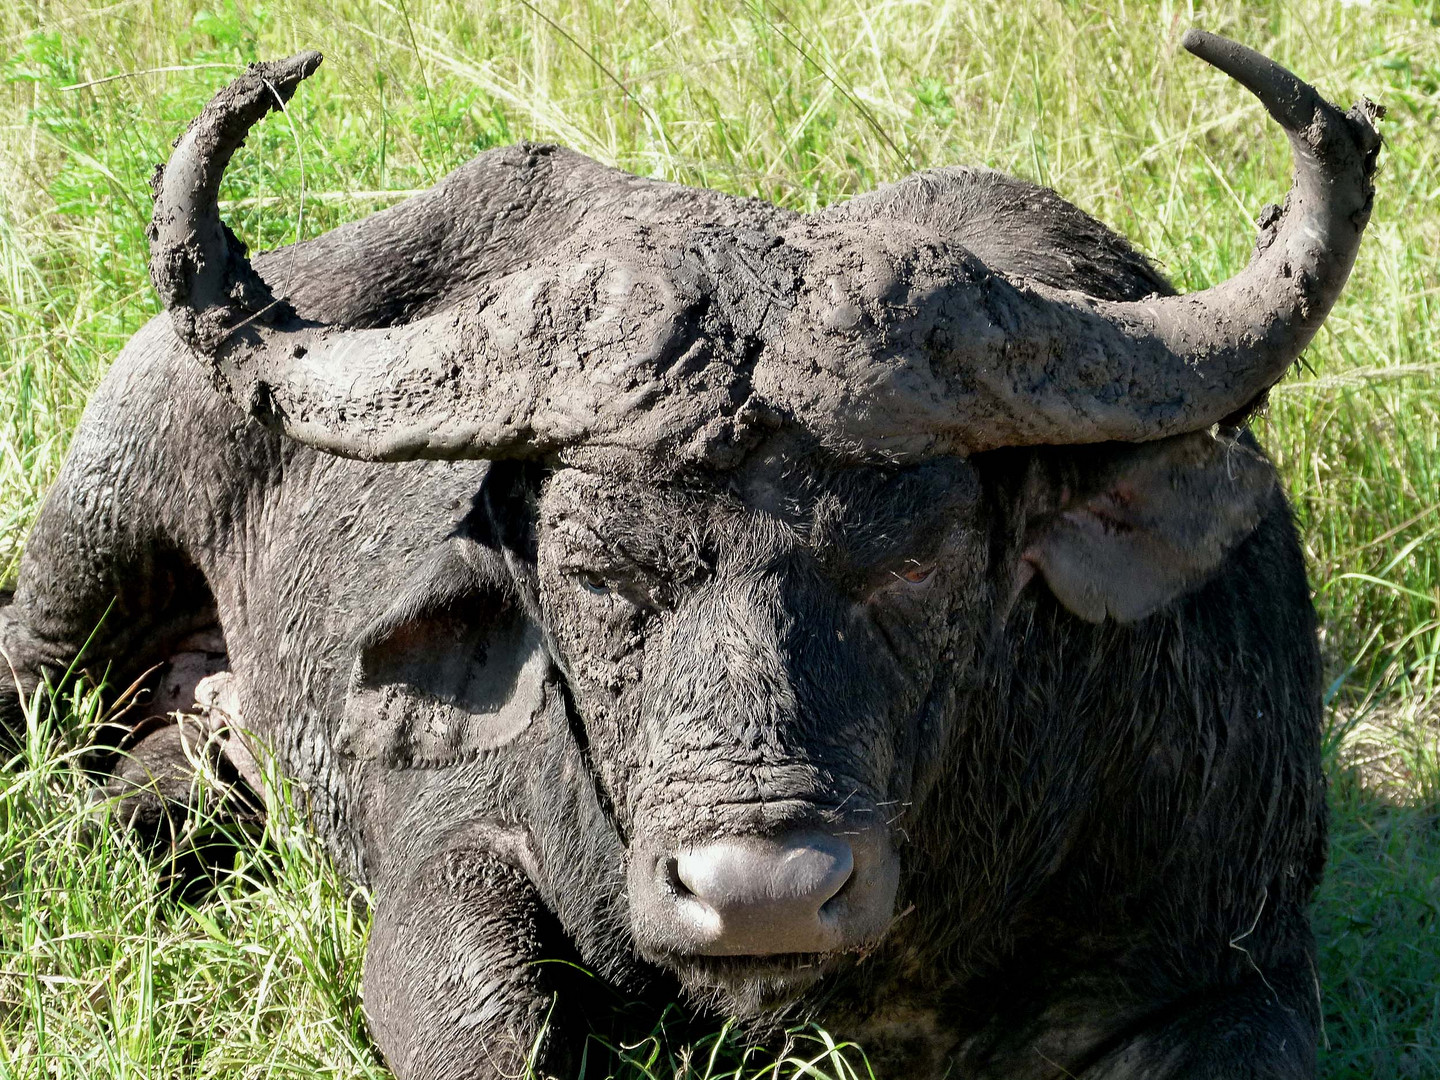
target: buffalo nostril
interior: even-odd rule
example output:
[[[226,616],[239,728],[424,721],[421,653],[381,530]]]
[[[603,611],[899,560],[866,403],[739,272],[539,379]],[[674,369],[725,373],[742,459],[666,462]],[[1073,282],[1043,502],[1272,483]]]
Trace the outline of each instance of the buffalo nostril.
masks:
[[[848,894],[856,877],[853,866],[853,858],[850,870],[832,894],[824,900],[820,908],[822,915],[839,906]]]
[[[681,899],[693,896],[693,892],[682,879],[679,870],[679,860],[673,856],[663,860],[663,877],[672,894]]]

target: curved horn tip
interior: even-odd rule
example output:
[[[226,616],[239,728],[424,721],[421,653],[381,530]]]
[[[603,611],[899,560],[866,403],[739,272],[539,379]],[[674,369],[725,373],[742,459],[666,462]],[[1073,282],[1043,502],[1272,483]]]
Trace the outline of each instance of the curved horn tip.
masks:
[[[290,101],[301,82],[312,75],[324,60],[318,50],[310,50],[282,59],[250,63],[243,74],[233,80],[213,97],[192,127],[209,124],[226,133],[221,142],[238,145],[250,127],[271,111],[281,108]]]
[[[1363,172],[1368,177],[1373,173],[1378,152],[1382,142],[1376,123],[1386,114],[1384,107],[1365,99],[1344,114],[1310,85],[1279,64],[1264,55],[1219,35],[1192,28],[1185,33],[1181,43],[1187,50],[1245,86],[1264,106],[1271,117],[1292,135],[1301,137],[1324,157],[1325,129],[1331,133],[1348,132],[1349,139],[1364,157]]]
[[[1316,90],[1277,62],[1252,49],[1219,35],[1193,28],[1184,33],[1181,43],[1185,49],[1243,85],[1260,100],[1274,120],[1287,130],[1297,132],[1312,124],[1317,109],[1328,104]]]
[[[323,63],[323,54],[317,50],[308,50],[283,59],[249,64],[248,70],[270,84],[287,99],[299,83],[313,74]]]
[[[275,307],[270,292],[247,261],[245,249],[222,224],[216,202],[223,172],[253,125],[291,99],[299,83],[315,72],[323,62],[321,52],[310,50],[282,59],[252,64],[214,96],[177,141],[169,163],[156,169],[150,184],[156,202],[149,227],[151,280],[183,339],[202,352],[211,351],[210,328],[219,333],[238,312],[254,313],[274,308],[276,317],[288,313],[289,307]]]

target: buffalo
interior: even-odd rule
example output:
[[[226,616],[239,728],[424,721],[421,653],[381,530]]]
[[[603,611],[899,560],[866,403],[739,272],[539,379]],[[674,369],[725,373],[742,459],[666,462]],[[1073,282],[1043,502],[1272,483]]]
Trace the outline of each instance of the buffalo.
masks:
[[[316,52],[254,66],[211,100],[155,176],[150,275],[167,311],[134,335],[94,396],[32,534],[0,630],[8,665],[0,706],[13,735],[27,694],[77,661],[105,665],[119,686],[160,663],[210,673],[201,712],[241,777],[267,757],[298,785],[318,838],[374,904],[362,991],[374,1041],[402,1079],[570,1075],[587,1031],[680,997],[702,1014],[740,1016],[756,1039],[806,1016],[861,1042],[883,1078],[1311,1078],[1320,1014],[1307,906],[1326,859],[1319,650],[1304,563],[1284,494],[1246,421],[1316,333],[1346,281],[1371,209],[1380,109],[1367,101],[1343,113],[1282,67],[1228,40],[1191,30],[1184,46],[1248,87],[1288,134],[1296,165],[1288,200],[1262,214],[1255,256],[1232,280],[1183,296],[1129,243],[1052,192],[982,168],[933,168],[812,214],[630,175],[555,146],[525,144],[484,153],[424,194],[364,220],[251,260],[216,207],[222,173],[249,130],[317,68]],[[185,720],[160,721],[130,731],[107,785],[160,811],[186,794]],[[600,986],[631,1007],[601,1009]]]

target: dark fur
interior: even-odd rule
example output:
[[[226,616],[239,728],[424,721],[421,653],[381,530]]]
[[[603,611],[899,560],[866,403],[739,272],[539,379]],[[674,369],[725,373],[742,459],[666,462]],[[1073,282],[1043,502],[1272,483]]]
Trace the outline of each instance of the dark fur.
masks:
[[[695,1002],[750,1013],[758,1030],[806,1014],[865,1044],[882,1077],[1311,1077],[1318,1016],[1306,907],[1324,860],[1324,785],[1318,758],[1319,676],[1312,607],[1288,509],[1246,436],[1225,455],[1250,463],[1232,491],[1208,458],[1164,446],[1151,520],[1129,486],[1145,451],[1119,446],[1000,451],[905,469],[843,465],[779,434],[729,471],[655,473],[653,464],[619,457],[544,467],[471,463],[366,464],[322,455],[265,430],[216,393],[162,316],[135,336],[97,393],[28,545],[13,605],[0,610],[0,642],[28,690],[45,671],[62,671],[114,601],[86,658],[122,686],[218,615],[248,724],[307,789],[315,827],[346,872],[375,891],[375,928],[364,990],[375,1036],[402,1077],[509,1076],[534,1051],[547,1071],[568,1068],[594,988],[558,961],[576,960],[622,996],[662,1003],[682,986]],[[876,823],[889,830],[904,868],[895,923],[881,944],[861,954],[762,962],[670,958],[631,927],[625,876],[630,846],[811,822]],[[256,261],[304,311],[332,323],[380,326],[427,310],[466,279],[490,231],[450,197],[444,214],[405,208]],[[927,187],[931,227],[977,253],[994,273],[1124,300],[1169,288],[1121,239],[1052,194],[986,171],[941,170],[888,190],[897,206]],[[1038,553],[1064,521],[1096,534],[1158,537],[1152,611],[1129,623],[1084,621],[1058,602],[1067,570]],[[466,682],[477,663],[515,683],[527,633],[543,651],[532,720],[503,738],[472,720],[490,687]],[[1219,490],[1238,523],[1220,535],[1177,520],[1164,499]],[[385,702],[399,682],[429,703],[440,735],[424,738]],[[599,559],[613,588],[602,609],[574,580]],[[939,567],[927,591],[893,583],[908,558]],[[451,180],[451,193],[483,180],[485,157]],[[14,687],[0,674],[0,707],[17,716]],[[1120,611],[1101,580],[1099,613]],[[1192,564],[1163,552],[1214,551]],[[391,252],[430,254],[418,267]]]

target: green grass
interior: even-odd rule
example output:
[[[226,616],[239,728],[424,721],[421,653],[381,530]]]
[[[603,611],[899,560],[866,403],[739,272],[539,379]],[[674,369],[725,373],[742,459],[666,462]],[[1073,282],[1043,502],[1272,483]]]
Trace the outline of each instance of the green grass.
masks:
[[[1181,31],[1196,23],[1265,49],[1344,103],[1367,94],[1390,108],[1376,211],[1351,283],[1299,373],[1276,390],[1259,432],[1280,465],[1301,517],[1331,671],[1334,855],[1317,908],[1329,1078],[1440,1077],[1440,262],[1440,2],[1215,2],[1198,15],[1176,3],[945,2],[637,2],[313,0],[205,6],[198,0],[19,0],[0,13],[0,579],[7,579],[88,395],[125,339],[158,309],[144,271],[149,172],[191,115],[245,61],[319,46],[328,60],[282,117],[265,122],[231,168],[224,195],[236,230],[259,248],[314,234],[424,187],[483,148],[524,138],[561,142],[630,170],[814,208],[931,164],[980,162],[1048,184],[1133,238],[1184,288],[1206,287],[1244,265],[1257,210],[1286,191],[1289,166],[1283,140],[1249,96],[1176,48]],[[155,897],[159,873],[121,838],[91,827],[81,779],[61,751],[36,745],[24,768],[4,777],[0,829],[0,1076],[377,1075],[354,996],[364,933],[341,882],[315,857],[292,819],[272,822],[269,853],[249,844],[233,874],[198,906]],[[624,1051],[623,1077],[686,1075],[752,1075],[764,1067],[727,1040],[672,1048],[658,1029],[655,1042]],[[809,1031],[795,1047],[820,1075],[844,1075],[845,1066]],[[94,718],[92,698],[57,703],[53,722],[72,733]]]

